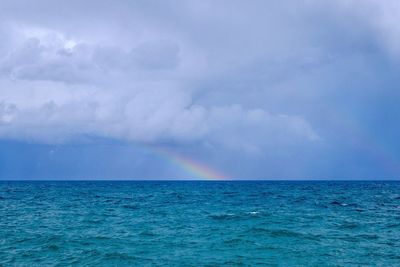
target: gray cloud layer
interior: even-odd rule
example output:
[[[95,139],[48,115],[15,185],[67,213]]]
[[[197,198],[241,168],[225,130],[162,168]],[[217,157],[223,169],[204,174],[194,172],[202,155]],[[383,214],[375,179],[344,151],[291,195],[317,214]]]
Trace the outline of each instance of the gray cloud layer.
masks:
[[[204,149],[218,147],[227,151],[239,151],[262,157],[263,162],[272,162],[262,156],[266,149],[287,149],[288,153],[298,153],[299,148],[309,147],[316,153],[326,153],[333,147],[348,147],[350,141],[343,141],[353,134],[348,132],[349,127],[369,127],[371,120],[360,118],[368,108],[381,108],[370,101],[376,93],[374,86],[382,86],[380,95],[392,95],[396,78],[389,73],[397,71],[400,54],[400,27],[396,19],[400,14],[400,7],[396,0],[378,1],[344,1],[327,2],[308,0],[269,2],[263,1],[181,1],[41,1],[3,1],[0,5],[0,138],[25,140],[48,143],[65,143],[89,136],[109,138],[130,142],[172,143],[183,147],[201,143]]]
[[[249,47],[245,48],[250,55],[237,54],[239,46],[243,39],[236,43],[226,44],[225,52],[219,47],[216,56],[212,51],[214,41],[210,38],[221,30],[207,33],[203,44],[196,44],[196,37],[185,28],[177,34],[168,27],[159,26],[161,16],[151,20],[140,18],[140,29],[123,29],[120,37],[108,29],[104,29],[100,39],[106,38],[110,32],[110,39],[103,42],[96,36],[91,36],[90,30],[97,26],[89,24],[90,20],[81,22],[88,32],[74,36],[75,31],[65,32],[63,25],[55,27],[49,22],[56,20],[56,24],[62,22],[49,16],[48,21],[33,22],[28,19],[15,20],[11,15],[3,24],[4,45],[1,58],[2,118],[1,134],[6,137],[29,138],[50,142],[64,140],[76,135],[87,134],[138,141],[156,142],[160,140],[187,141],[200,139],[220,143],[228,143],[233,147],[255,147],[269,139],[284,135],[292,139],[297,137],[313,140],[319,138],[302,116],[293,115],[271,114],[263,106],[243,108],[239,100],[225,104],[223,97],[218,105],[202,105],[194,101],[196,81],[231,72],[235,64],[241,65],[261,54],[265,49],[260,47],[256,50]],[[213,8],[199,5],[199,9],[189,6],[181,15],[206,16],[204,8]],[[262,37],[256,37],[253,41],[267,41]],[[233,55],[236,62],[231,65],[229,61]],[[237,24],[236,18],[228,19]],[[123,42],[125,38],[131,39],[128,43]],[[138,20],[133,16],[131,24]],[[77,9],[84,8],[77,3]],[[229,88],[224,89],[225,93],[229,93]],[[209,88],[200,88],[205,92]],[[137,40],[135,32],[139,32]],[[122,25],[116,25],[117,30]],[[232,27],[227,25],[230,32]]]

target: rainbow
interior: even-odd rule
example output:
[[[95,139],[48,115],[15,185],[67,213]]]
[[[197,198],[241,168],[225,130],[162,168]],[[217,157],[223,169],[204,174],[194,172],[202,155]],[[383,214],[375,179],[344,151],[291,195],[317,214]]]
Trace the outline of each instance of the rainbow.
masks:
[[[208,180],[223,180],[228,179],[228,176],[212,168],[192,159],[183,156],[177,153],[166,148],[157,147],[149,145],[143,144],[137,144],[136,142],[136,146],[137,146],[147,151],[172,164],[176,166],[180,169],[186,172],[189,176],[194,177],[201,179]]]
[[[203,179],[212,180],[221,180],[228,179],[228,176],[212,168],[192,159],[182,156],[172,151],[165,148],[155,147],[147,147],[147,148],[166,160],[182,169],[188,173],[195,176]]]

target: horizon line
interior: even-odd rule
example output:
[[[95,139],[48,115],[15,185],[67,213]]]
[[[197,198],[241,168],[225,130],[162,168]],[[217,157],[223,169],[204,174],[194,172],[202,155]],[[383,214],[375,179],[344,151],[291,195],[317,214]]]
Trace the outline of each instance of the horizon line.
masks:
[[[46,182],[99,182],[103,181],[112,182],[147,182],[145,181],[152,182],[175,182],[173,181],[182,182],[202,181],[207,182],[243,182],[250,181],[248,182],[255,181],[253,182],[260,181],[286,181],[290,182],[311,181],[327,181],[325,182],[334,181],[339,181],[343,182],[350,181],[373,181],[377,182],[382,181],[382,182],[387,181],[400,181],[400,178],[370,179],[366,178],[360,179],[355,179],[352,178],[348,179],[221,179],[217,180],[201,179],[0,179],[0,182],[5,182],[22,181],[31,182],[29,181],[36,182],[34,181],[41,182],[39,181]]]

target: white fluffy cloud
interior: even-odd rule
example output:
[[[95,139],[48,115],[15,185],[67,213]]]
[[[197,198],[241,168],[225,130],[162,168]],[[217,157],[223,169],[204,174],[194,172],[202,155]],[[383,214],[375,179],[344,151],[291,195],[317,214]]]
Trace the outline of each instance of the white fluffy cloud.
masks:
[[[193,104],[190,95],[183,90],[174,87],[166,88],[164,83],[159,87],[148,83],[140,85],[129,92],[124,91],[102,90],[95,87],[65,84],[51,81],[18,81],[0,80],[3,99],[0,106],[0,135],[3,137],[33,140],[44,142],[62,142],[82,136],[98,136],[124,140],[149,142],[168,141],[181,142],[202,141],[214,144],[222,144],[233,149],[257,150],[257,146],[270,144],[279,140],[285,142],[294,138],[309,140],[316,140],[318,137],[307,122],[300,117],[281,115],[273,115],[261,109],[244,109],[240,105],[213,107],[209,108]]]

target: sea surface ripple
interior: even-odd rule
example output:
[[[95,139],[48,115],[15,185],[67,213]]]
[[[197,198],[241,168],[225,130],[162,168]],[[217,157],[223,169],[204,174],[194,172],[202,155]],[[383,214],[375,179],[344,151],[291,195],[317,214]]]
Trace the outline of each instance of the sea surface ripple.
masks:
[[[0,185],[0,266],[372,266],[400,266],[400,182],[349,182],[229,181],[214,182],[206,181],[155,181],[39,182],[28,181],[20,182],[2,181]]]

